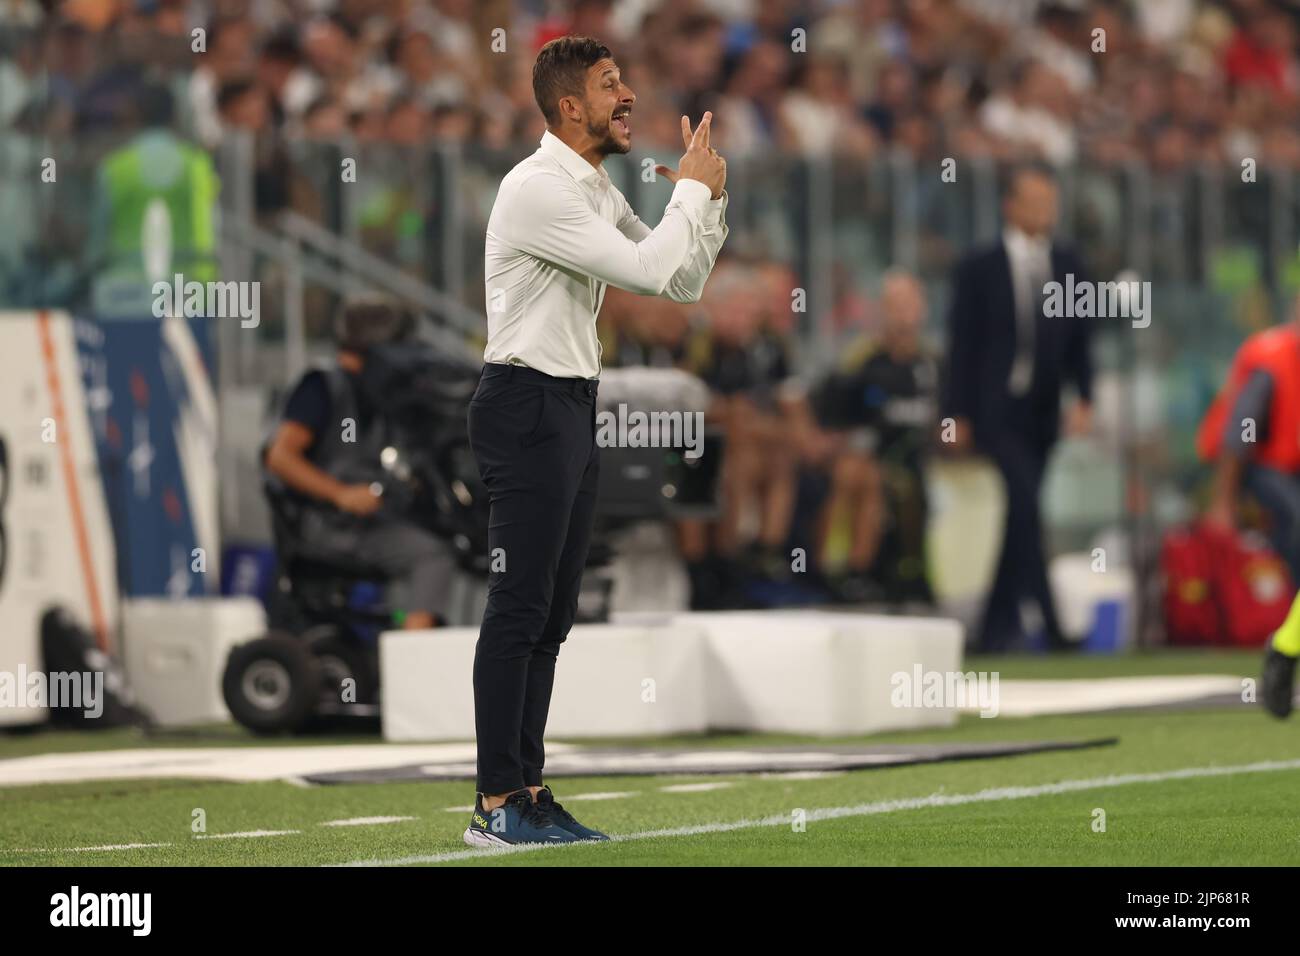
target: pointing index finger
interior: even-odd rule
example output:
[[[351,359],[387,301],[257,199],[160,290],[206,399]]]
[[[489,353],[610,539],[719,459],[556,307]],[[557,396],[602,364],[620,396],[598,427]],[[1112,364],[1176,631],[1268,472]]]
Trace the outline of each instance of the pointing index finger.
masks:
[[[689,150],[692,144],[693,138],[693,133],[690,126],[689,118],[686,114],[681,117],[681,126],[684,148]]]

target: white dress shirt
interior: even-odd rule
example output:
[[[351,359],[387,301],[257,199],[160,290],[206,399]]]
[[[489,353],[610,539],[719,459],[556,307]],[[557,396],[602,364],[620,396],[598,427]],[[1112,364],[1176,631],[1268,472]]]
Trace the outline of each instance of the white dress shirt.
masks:
[[[547,130],[537,151],[512,169],[502,181],[488,223],[485,254],[486,307],[489,327],[484,362],[524,365],[553,376],[595,378],[600,372],[600,351],[595,322],[608,284],[643,295],[662,295],[678,302],[697,302],[728,231],[723,216],[728,196],[711,201],[709,188],[699,181],[679,179],[659,226],[651,230],[633,211],[604,169],[593,166]]]
[[[1013,363],[1008,384],[1009,391],[1016,396],[1028,393],[1033,379],[1036,330],[1045,292],[1044,285],[1052,279],[1050,238],[1044,237],[1033,237],[1014,227],[1007,227],[1002,236],[1010,267],[1016,314],[1016,344]]]

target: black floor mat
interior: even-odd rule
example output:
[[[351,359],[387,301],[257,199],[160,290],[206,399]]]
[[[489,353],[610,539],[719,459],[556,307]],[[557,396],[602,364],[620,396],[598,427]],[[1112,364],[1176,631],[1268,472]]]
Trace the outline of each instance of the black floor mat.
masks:
[[[800,745],[773,747],[697,748],[584,748],[548,757],[546,769],[547,778],[562,777],[818,772],[867,769],[956,760],[979,759],[1116,745],[1118,737],[1074,741],[1031,741],[1027,742],[846,745]],[[332,784],[462,780],[476,777],[473,762],[450,762],[317,774],[302,778],[313,784]]]

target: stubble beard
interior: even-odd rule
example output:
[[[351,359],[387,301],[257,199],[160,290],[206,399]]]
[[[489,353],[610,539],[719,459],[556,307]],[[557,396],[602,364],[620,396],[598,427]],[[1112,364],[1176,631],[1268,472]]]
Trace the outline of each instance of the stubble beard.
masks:
[[[610,121],[606,119],[603,125],[599,126],[589,120],[587,127],[588,134],[597,141],[597,149],[602,157],[618,154],[625,154],[631,151],[630,139],[626,145],[615,140]]]

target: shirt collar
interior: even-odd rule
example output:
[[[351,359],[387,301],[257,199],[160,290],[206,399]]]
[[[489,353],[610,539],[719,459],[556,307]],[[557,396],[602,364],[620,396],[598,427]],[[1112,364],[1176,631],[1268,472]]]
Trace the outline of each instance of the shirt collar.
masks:
[[[605,181],[608,181],[608,174],[602,166],[594,167],[560,139],[546,129],[540,141],[540,149],[556,160],[576,181],[581,182],[592,177]]]
[[[1007,225],[1003,233],[1004,244],[1010,254],[1018,254],[1022,255],[1033,254],[1041,255],[1050,251],[1050,240],[1046,237],[1032,237],[1016,227]]]

